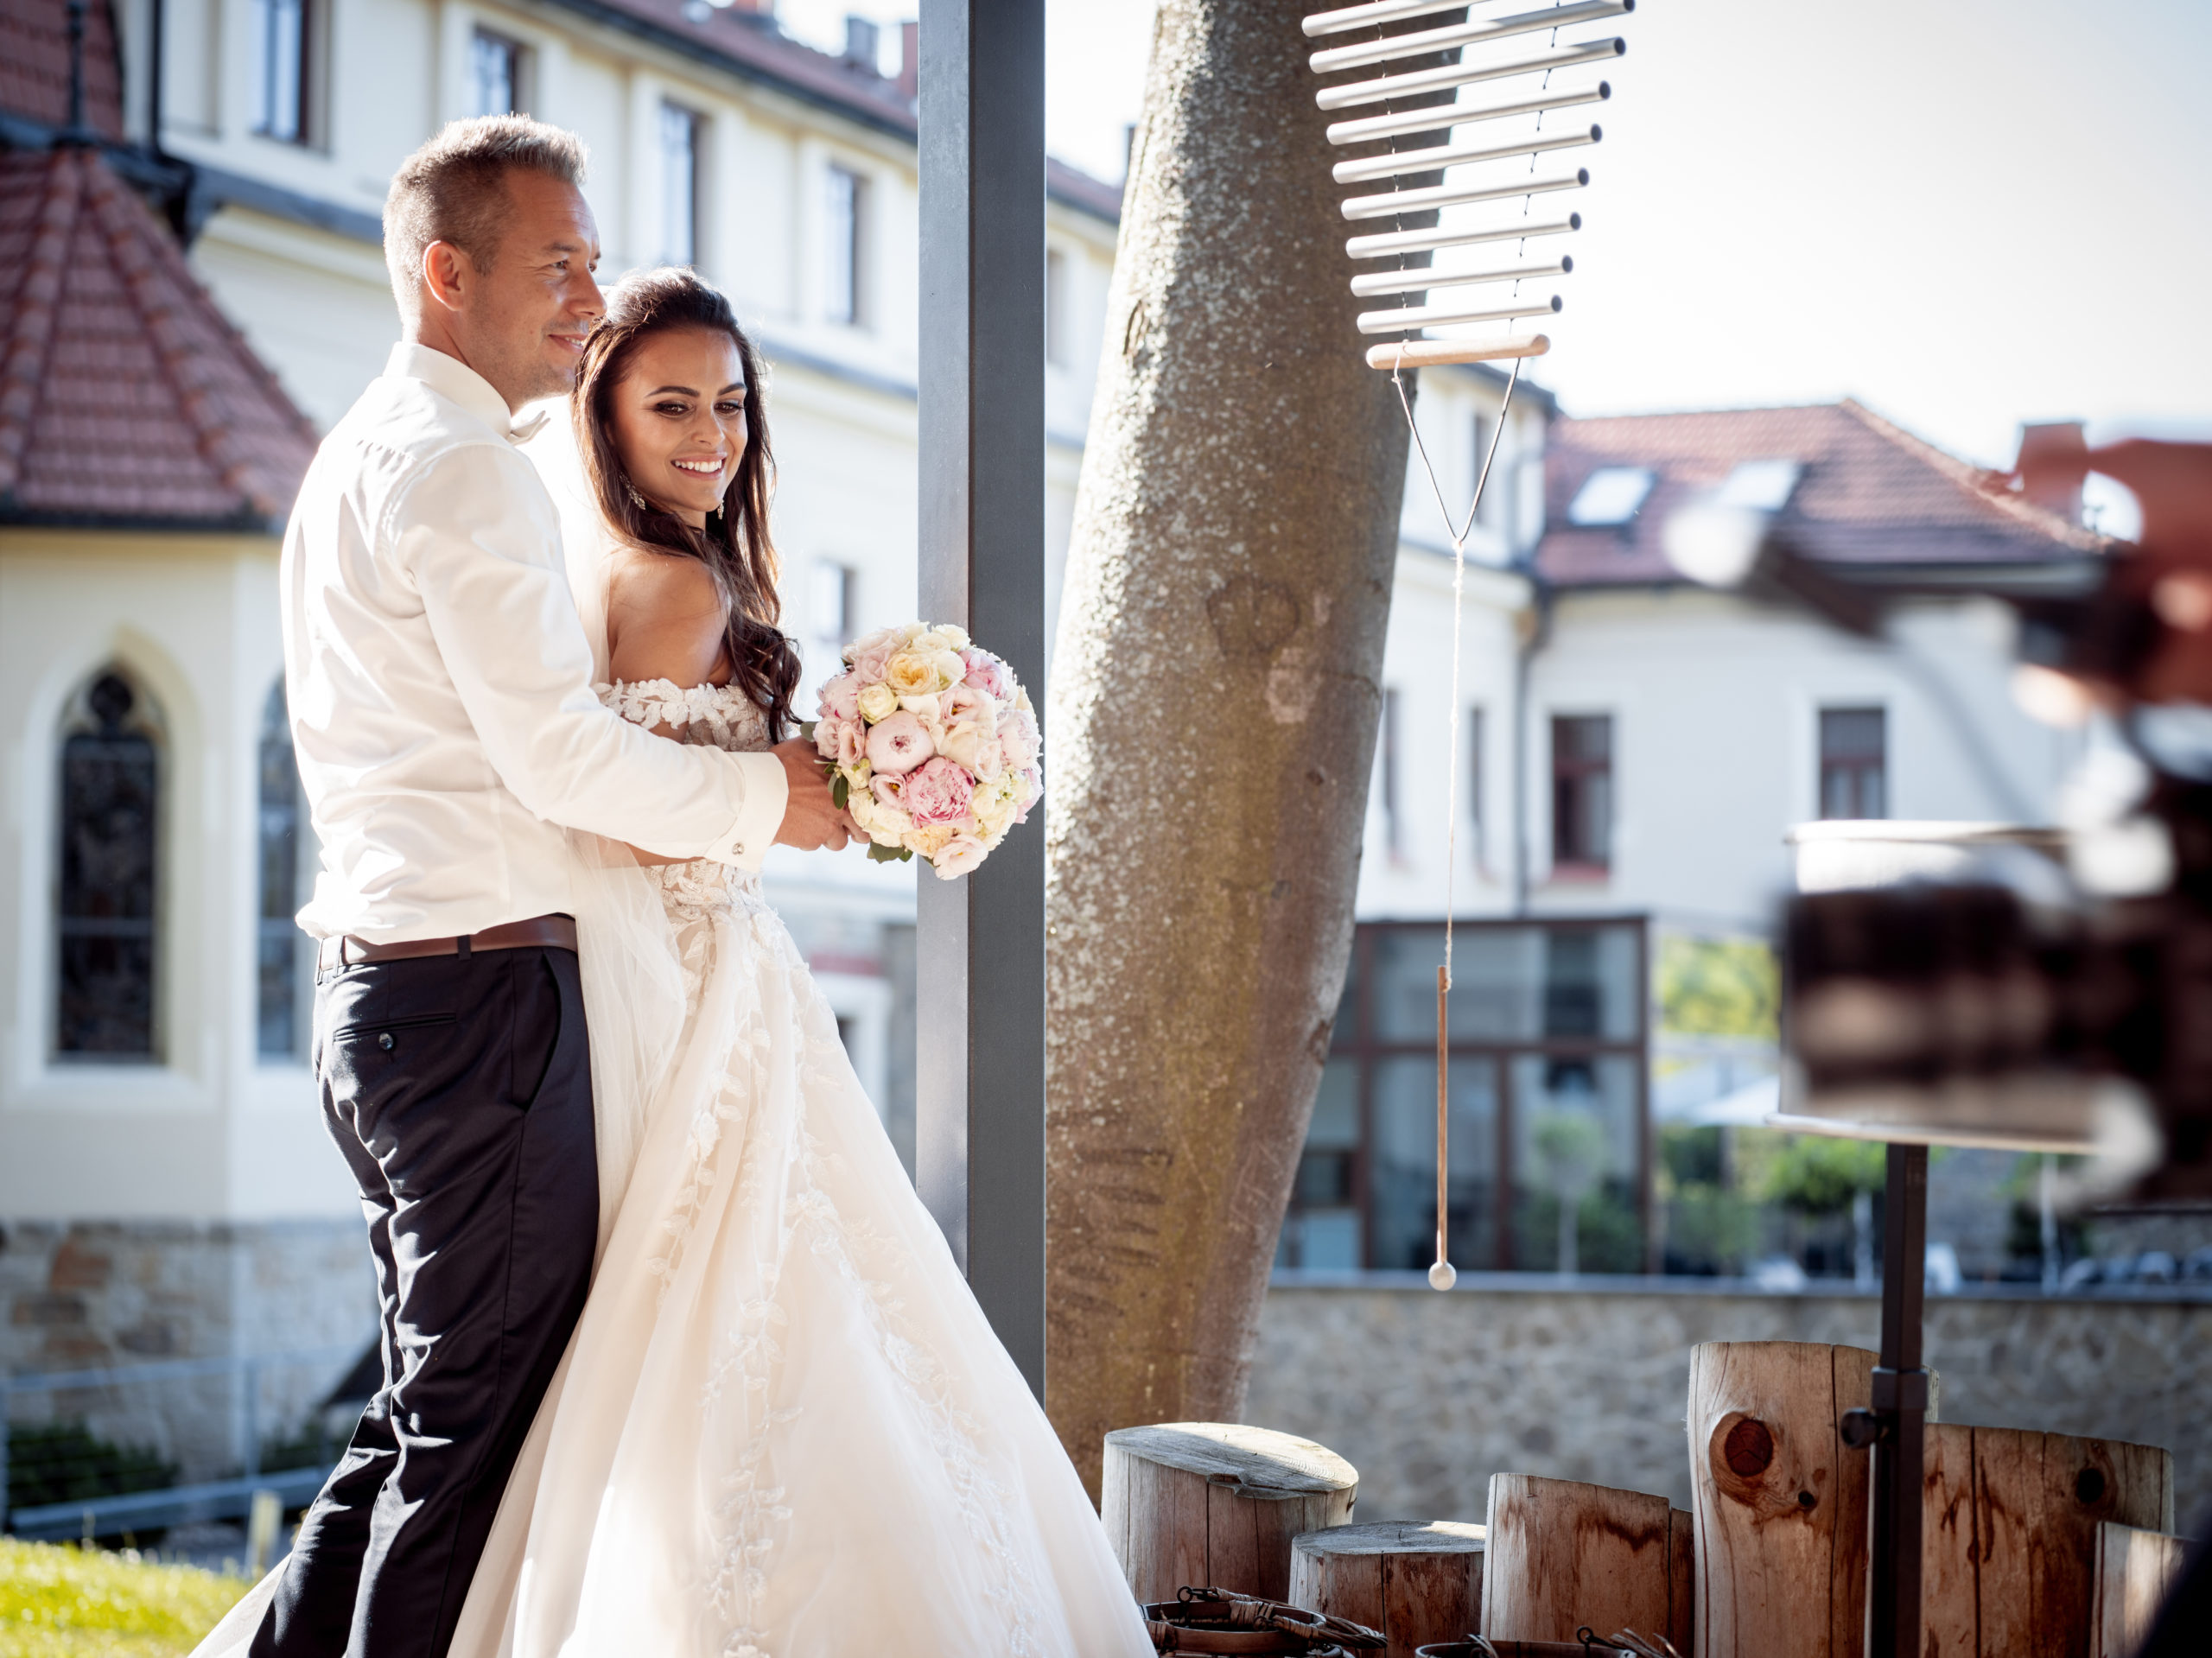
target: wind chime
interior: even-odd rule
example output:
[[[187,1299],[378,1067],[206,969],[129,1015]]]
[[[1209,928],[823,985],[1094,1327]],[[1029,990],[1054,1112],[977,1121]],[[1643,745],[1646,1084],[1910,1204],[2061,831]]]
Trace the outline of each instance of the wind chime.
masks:
[[[1476,17],[1497,0],[1372,0],[1305,17],[1306,36],[1332,41],[1311,54],[1310,68],[1321,76],[1397,64],[1372,77],[1325,84],[1315,96],[1324,111],[1375,110],[1332,122],[1326,132],[1332,144],[1387,149],[1336,163],[1332,175],[1339,185],[1386,187],[1346,197],[1341,211],[1351,222],[1397,221],[1395,228],[1351,235],[1344,245],[1352,261],[1376,265],[1351,278],[1355,296],[1393,302],[1357,316],[1361,334],[1398,336],[1368,347],[1367,364],[1389,372],[1452,549],[1453,569],[1444,957],[1436,972],[1436,1234],[1431,1286],[1448,1290],[1457,1275],[1448,1259],[1448,1003],[1452,971],[1459,726],[1459,651],[1465,547],[1503,436],[1522,363],[1549,350],[1546,334],[1518,332],[1522,322],[1560,312],[1560,295],[1522,298],[1522,285],[1570,275],[1572,256],[1529,260],[1528,243],[1580,231],[1580,212],[1536,215],[1535,200],[1587,187],[1588,168],[1539,175],[1543,157],[1600,142],[1600,126],[1573,120],[1545,129],[1546,116],[1609,99],[1610,83],[1570,73],[1624,56],[1626,41],[1611,35],[1561,43],[1560,30],[1630,13],[1637,0],[1573,0],[1544,9]],[[1451,512],[1423,444],[1402,378],[1405,369],[1511,359],[1502,408],[1463,518]],[[1427,262],[1442,251],[1510,245],[1516,264],[1438,268]],[[1511,82],[1501,101],[1460,102],[1459,88]],[[1451,11],[1463,18],[1440,26],[1387,34],[1389,27]],[[1404,229],[1404,216],[1434,213],[1433,226]],[[1402,188],[1395,181],[1426,173],[1444,181]],[[1426,329],[1483,329],[1481,333],[1424,339]],[[1501,172],[1526,158],[1526,173]]]

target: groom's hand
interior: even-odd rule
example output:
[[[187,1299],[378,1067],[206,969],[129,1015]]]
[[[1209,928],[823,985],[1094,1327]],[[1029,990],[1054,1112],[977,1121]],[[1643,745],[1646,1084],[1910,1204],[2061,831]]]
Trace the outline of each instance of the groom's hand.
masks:
[[[791,740],[778,745],[772,750],[785,768],[788,787],[786,809],[774,841],[804,850],[824,849],[842,850],[849,844],[854,828],[845,812],[833,804],[829,779],[815,744],[803,740]]]

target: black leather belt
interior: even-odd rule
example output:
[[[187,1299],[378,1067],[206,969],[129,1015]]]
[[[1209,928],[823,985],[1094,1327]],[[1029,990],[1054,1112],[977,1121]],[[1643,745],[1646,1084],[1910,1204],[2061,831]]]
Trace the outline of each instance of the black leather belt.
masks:
[[[575,920],[564,914],[550,914],[488,928],[465,937],[449,937],[378,943],[350,937],[327,938],[318,947],[318,971],[327,974],[354,966],[423,957],[471,955],[474,951],[505,950],[536,946],[557,948],[574,952],[579,948]]]

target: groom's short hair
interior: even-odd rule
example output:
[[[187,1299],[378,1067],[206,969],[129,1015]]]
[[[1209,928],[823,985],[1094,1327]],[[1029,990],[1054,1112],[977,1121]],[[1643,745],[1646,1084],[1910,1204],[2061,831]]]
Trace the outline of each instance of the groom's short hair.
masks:
[[[384,240],[387,265],[404,319],[415,315],[423,252],[433,242],[444,241],[463,251],[480,272],[491,268],[512,206],[505,175],[514,168],[536,172],[581,187],[585,180],[587,151],[575,135],[521,114],[505,114],[453,121],[402,162],[392,179],[384,210]]]

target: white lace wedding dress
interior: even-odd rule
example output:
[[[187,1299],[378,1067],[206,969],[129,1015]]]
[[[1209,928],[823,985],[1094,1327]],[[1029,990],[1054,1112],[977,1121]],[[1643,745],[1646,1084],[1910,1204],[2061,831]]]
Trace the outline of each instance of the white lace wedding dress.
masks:
[[[656,881],[682,976],[683,1029],[645,1113],[636,1155],[575,1338],[509,1488],[453,1648],[457,1658],[860,1658],[866,1654],[1137,1657],[1153,1649],[1104,1534],[1049,1423],[980,1312],[934,1223],[916,1196],[842,1049],[833,1014],[753,873],[696,862],[632,875]],[[603,696],[627,718],[736,750],[766,746],[762,714],[737,691],[657,683],[611,687]],[[625,1009],[592,1007],[593,1040],[613,1037]]]

